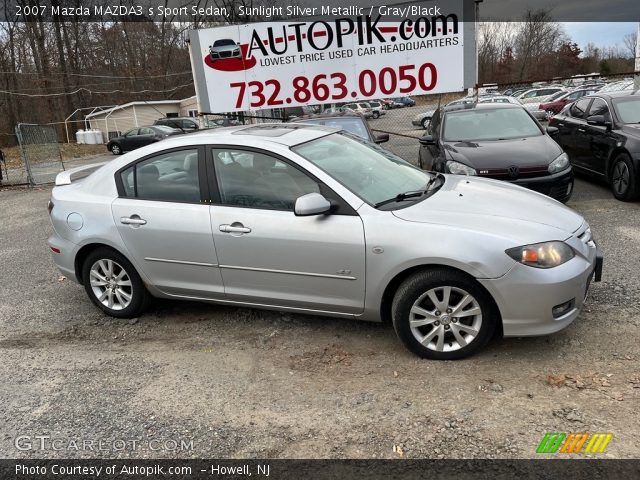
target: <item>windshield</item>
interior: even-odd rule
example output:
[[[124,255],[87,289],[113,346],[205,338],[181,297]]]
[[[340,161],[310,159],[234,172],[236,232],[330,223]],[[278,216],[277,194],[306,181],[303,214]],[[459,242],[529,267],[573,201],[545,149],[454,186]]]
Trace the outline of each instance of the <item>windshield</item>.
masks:
[[[444,122],[444,129],[443,140],[448,141],[466,141],[499,140],[537,136],[542,135],[542,131],[531,117],[521,108],[483,109],[470,110],[453,112],[447,112]]]
[[[619,117],[623,123],[640,123],[640,97],[633,97],[626,97],[613,99],[613,104]]]
[[[157,125],[153,127],[162,132],[171,133],[175,131],[175,129],[171,127],[161,125]]]
[[[316,118],[300,120],[297,120],[298,122],[312,124],[321,125],[345,130],[366,140],[369,140],[369,133],[361,118],[349,117],[329,117],[327,118]]]
[[[222,39],[224,40],[219,40],[215,41],[213,45],[214,47],[229,46],[235,46],[236,44],[233,40],[229,39]]]
[[[424,189],[430,179],[431,175],[417,168],[398,157],[374,144],[344,132],[333,134],[293,147],[292,150],[324,171],[359,197],[368,203],[374,205],[394,197],[404,192]]]
[[[548,101],[553,101],[569,95],[571,93],[569,92],[563,91],[559,91],[554,94],[550,96],[547,100]]]

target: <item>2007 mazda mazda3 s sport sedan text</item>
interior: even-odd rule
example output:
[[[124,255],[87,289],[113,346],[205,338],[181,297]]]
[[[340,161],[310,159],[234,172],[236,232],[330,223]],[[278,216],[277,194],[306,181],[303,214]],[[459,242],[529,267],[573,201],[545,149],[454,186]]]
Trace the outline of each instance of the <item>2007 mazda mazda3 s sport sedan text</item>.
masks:
[[[196,300],[305,313],[378,321],[391,320],[400,339],[415,354],[432,359],[457,359],[473,353],[499,331],[508,336],[546,335],[568,326],[578,315],[592,279],[599,280],[602,263],[589,226],[579,214],[546,196],[495,180],[424,172],[368,141],[332,128],[299,124],[230,127],[167,139],[110,161],[83,179],[73,170],[58,175],[49,206],[54,232],[48,241],[55,263],[67,277],[83,284],[91,301],[111,317],[139,316],[152,297]]]

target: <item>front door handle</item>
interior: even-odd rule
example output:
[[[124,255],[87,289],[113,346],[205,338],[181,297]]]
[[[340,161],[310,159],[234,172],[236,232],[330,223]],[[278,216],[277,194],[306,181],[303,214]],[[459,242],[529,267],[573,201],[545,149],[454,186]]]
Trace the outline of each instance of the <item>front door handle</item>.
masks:
[[[241,223],[235,222],[231,224],[223,224],[219,226],[219,231],[226,233],[236,233],[243,234],[251,232],[251,228],[246,227]]]
[[[137,215],[133,215],[129,217],[121,217],[120,221],[121,221],[122,224],[128,225],[139,226],[147,224],[146,220],[145,220],[141,218]]]

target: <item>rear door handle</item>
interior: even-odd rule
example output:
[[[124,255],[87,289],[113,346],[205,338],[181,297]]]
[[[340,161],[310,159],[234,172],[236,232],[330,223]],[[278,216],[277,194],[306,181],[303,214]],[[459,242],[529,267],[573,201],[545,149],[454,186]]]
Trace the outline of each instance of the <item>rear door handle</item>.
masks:
[[[145,220],[141,218],[137,215],[133,215],[129,217],[121,217],[121,219],[120,220],[122,224],[129,225],[139,226],[147,224],[146,220]]]
[[[578,131],[584,133],[586,130],[583,128],[578,128]]]
[[[557,123],[558,127],[564,127],[564,123]]]
[[[225,224],[219,226],[219,231],[226,233],[238,233],[242,234],[251,232],[251,228],[245,227],[240,222],[235,222],[231,225]]]

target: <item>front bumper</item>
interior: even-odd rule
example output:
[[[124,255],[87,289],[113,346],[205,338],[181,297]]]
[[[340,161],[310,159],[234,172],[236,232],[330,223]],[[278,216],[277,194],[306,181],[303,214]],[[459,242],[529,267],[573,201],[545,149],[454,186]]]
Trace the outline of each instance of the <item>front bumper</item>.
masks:
[[[511,182],[517,185],[530,189],[548,196],[565,204],[570,198],[573,192],[574,177],[572,169],[566,169],[566,170],[550,175],[542,177],[528,178],[521,179]]]
[[[502,277],[495,279],[480,279],[480,283],[488,290],[498,305],[502,318],[504,336],[534,336],[551,334],[565,328],[577,318],[584,303],[592,281],[600,281],[602,272],[603,256],[593,240],[585,237],[588,228],[586,224],[565,241],[576,251],[576,256],[561,266],[549,269],[539,269],[516,263],[512,269]],[[558,317],[554,317],[551,309],[571,301],[571,308]]]

